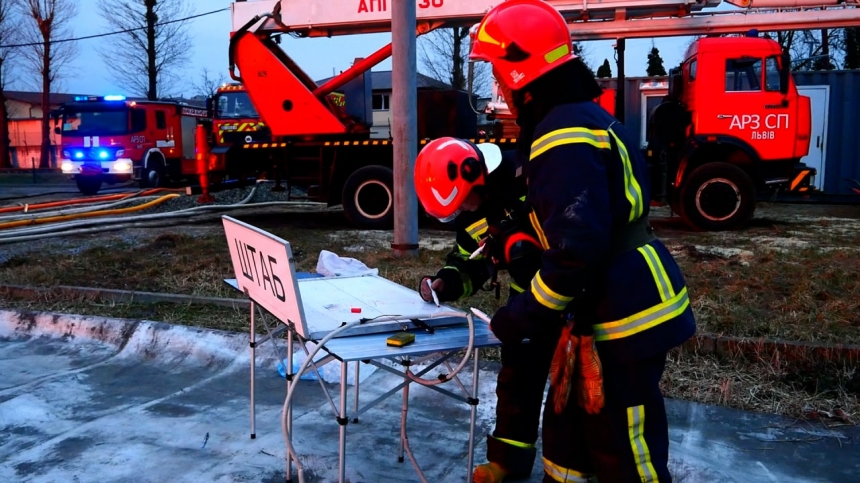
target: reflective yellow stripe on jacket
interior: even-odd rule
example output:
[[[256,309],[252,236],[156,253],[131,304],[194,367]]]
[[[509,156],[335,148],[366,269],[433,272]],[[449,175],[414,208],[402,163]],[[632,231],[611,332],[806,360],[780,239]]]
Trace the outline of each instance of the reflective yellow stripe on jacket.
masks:
[[[598,481],[591,475],[587,474],[563,467],[553,463],[545,457],[543,457],[544,469],[546,474],[550,476],[555,481],[562,483],[592,483]]]
[[[627,408],[628,424],[628,431],[631,447],[637,467],[641,482],[645,483],[652,482],[658,482],[658,477],[650,457],[650,451],[644,436],[644,425],[645,415],[644,406],[643,405]]]
[[[601,341],[614,340],[633,335],[672,319],[680,315],[690,305],[686,286],[677,294],[656,251],[651,245],[645,245],[636,249],[644,258],[652,274],[656,287],[661,299],[660,303],[621,320],[594,325],[595,341]]]
[[[477,241],[480,241],[482,235],[486,233],[488,229],[488,223],[486,219],[485,217],[466,228],[467,234]]]
[[[457,267],[448,265],[442,268],[445,269],[451,269],[457,271],[462,281],[463,285],[463,293],[461,298],[467,297],[472,294],[473,290],[471,279],[466,275],[461,273]]]
[[[588,144],[597,148],[611,150],[610,136],[615,140],[622,163],[622,170],[626,197],[631,206],[628,221],[632,222],[640,217],[644,211],[644,203],[641,188],[634,174],[632,165],[628,150],[611,128],[607,130],[595,130],[579,127],[554,130],[531,143],[530,160],[532,160],[550,149],[557,146],[566,144],[583,143]]]
[[[569,303],[573,300],[573,296],[567,296],[559,294],[548,287],[543,280],[539,270],[533,278],[531,282],[531,292],[538,302],[550,309],[561,311],[565,309]]]

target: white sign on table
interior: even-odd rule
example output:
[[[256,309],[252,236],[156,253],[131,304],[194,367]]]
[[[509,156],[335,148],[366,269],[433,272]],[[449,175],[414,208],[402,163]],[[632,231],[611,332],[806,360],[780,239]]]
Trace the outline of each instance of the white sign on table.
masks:
[[[308,336],[303,331],[304,311],[299,297],[294,263],[289,242],[255,227],[225,215],[222,219],[238,286],[249,298],[266,309],[282,321],[292,323],[302,337]]]

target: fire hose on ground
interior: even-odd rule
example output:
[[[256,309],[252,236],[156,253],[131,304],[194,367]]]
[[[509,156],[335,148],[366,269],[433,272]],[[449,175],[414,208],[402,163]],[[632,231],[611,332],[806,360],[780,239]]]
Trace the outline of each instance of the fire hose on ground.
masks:
[[[36,213],[18,214],[6,215],[0,216],[0,222],[13,221],[66,215],[82,213],[105,210],[137,202],[154,200],[159,196],[140,196],[142,197],[128,198],[116,201],[101,203],[94,205],[80,207],[76,207]]]
[[[35,240],[40,238],[73,235],[87,234],[122,229],[160,226],[173,225],[169,220],[185,218],[187,223],[187,219],[196,215],[200,215],[198,221],[220,217],[219,214],[213,212],[256,207],[282,206],[318,208],[321,203],[311,202],[278,201],[272,202],[250,203],[256,192],[256,185],[246,198],[236,203],[228,205],[205,205],[166,213],[144,214],[132,216],[77,220],[71,220],[52,226],[19,228],[9,231],[0,232],[0,243],[6,243]]]
[[[123,193],[85,198],[75,198],[66,200],[29,204],[22,204],[15,206],[4,207],[0,208],[0,213],[11,213],[20,211],[27,212],[34,210],[80,204],[96,203],[98,202],[120,200],[138,196],[145,196],[165,191],[182,191],[177,189],[157,188],[130,193]]]
[[[316,369],[314,358],[319,351],[335,336],[358,325],[376,323],[394,320],[401,320],[420,317],[414,316],[409,317],[399,316],[386,316],[370,320],[361,319],[346,323],[323,337],[307,355],[305,361],[293,377],[293,381],[299,381],[305,370],[312,366]],[[420,384],[429,386],[452,380],[462,369],[470,358],[474,342],[474,324],[472,314],[459,312],[439,312],[431,317],[465,317],[469,327],[469,335],[468,344],[463,357],[459,364],[451,373],[434,380],[424,379],[410,373],[407,366],[407,376],[411,380]],[[294,383],[289,386],[282,410],[282,416],[281,420],[282,432],[289,456],[295,462],[299,483],[304,483],[303,467],[292,445],[287,427],[287,414],[294,391],[298,384]],[[407,444],[405,448],[412,464],[418,470],[417,463]],[[341,384],[345,384],[347,371],[343,370]]]

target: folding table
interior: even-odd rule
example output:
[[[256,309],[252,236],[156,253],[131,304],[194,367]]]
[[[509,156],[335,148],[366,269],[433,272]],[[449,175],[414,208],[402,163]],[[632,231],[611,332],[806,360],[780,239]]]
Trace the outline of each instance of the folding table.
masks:
[[[422,482],[426,480],[410,449],[406,429],[409,385],[415,382],[471,406],[467,462],[467,482],[471,483],[478,384],[478,365],[481,348],[501,345],[484,322],[475,319],[470,330],[466,313],[445,305],[437,306],[422,300],[417,292],[375,274],[368,274],[338,277],[304,277],[297,274],[289,243],[269,233],[227,216],[222,216],[236,276],[224,282],[249,296],[251,309],[250,345],[251,355],[251,438],[255,437],[254,390],[256,347],[285,331],[287,340],[286,369],[287,393],[282,412],[282,429],[287,449],[286,462],[287,481],[291,481],[292,463],[296,464],[299,482],[304,483],[301,463],[291,443],[292,420],[291,397],[295,387],[294,378],[312,367],[340,425],[339,458],[339,483],[345,480],[346,427],[352,416],[354,423],[361,414],[402,390],[401,426],[398,459],[403,462],[405,451]],[[359,408],[359,362],[368,363],[380,369],[403,377],[404,382]],[[317,367],[335,360],[341,363],[340,400],[336,408]],[[260,305],[280,321],[274,330],[263,320],[267,335],[256,340],[256,305]],[[355,361],[355,382],[353,415],[346,414],[348,365]],[[404,347],[387,346],[386,340],[391,334],[402,331],[413,332],[416,337],[414,342]],[[301,343],[308,356],[297,374],[292,372],[293,340]],[[457,372],[464,367],[470,356],[473,367],[471,391],[461,382]],[[450,371],[432,380],[421,377],[442,364]],[[457,367],[452,368],[449,359],[469,346],[472,337],[471,351],[464,354]],[[464,395],[438,387],[448,381],[454,381]],[[402,371],[382,362],[387,359],[397,362],[403,367]],[[432,361],[417,373],[410,367]],[[313,351],[308,351],[306,342],[318,344]],[[322,358],[314,358],[319,351],[324,354]]]

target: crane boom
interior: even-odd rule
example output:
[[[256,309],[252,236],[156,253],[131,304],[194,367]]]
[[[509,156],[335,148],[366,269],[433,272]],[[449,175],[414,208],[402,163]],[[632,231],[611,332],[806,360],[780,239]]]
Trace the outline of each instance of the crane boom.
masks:
[[[281,1],[280,19],[268,19],[257,31],[286,31],[301,36],[312,37],[387,32],[391,32],[391,2],[400,0],[327,0],[323,2],[310,2],[298,0],[253,0],[232,3],[232,23],[234,32],[256,16],[272,12]],[[718,6],[722,0],[596,0],[592,4],[585,0],[545,0],[570,20],[595,19],[613,19],[620,10],[637,17],[686,14],[706,8]],[[415,0],[417,4],[416,16],[419,22],[442,22],[447,26],[470,26],[480,21],[486,12],[505,0]]]
[[[578,21],[569,24],[572,40],[577,41],[623,38],[627,39],[700,35],[711,35],[737,33],[757,29],[761,31],[843,28],[860,26],[860,8],[853,6],[825,7],[819,6],[814,8],[802,8],[755,10],[732,10],[719,12],[699,13],[684,17],[643,18],[607,21]]]
[[[860,0],[607,0],[597,1],[545,0],[559,11],[568,20],[573,40],[591,40],[613,38],[642,38],[741,32],[753,28],[764,30],[800,30],[814,28],[836,28],[860,25]],[[257,16],[278,12],[274,18],[268,18],[255,30],[259,33],[284,32],[301,37],[312,37],[389,32],[391,25],[390,0],[328,0],[324,3],[295,0],[251,0],[232,3],[232,18],[233,32],[239,29]],[[417,21],[439,27],[470,26],[480,21],[486,11],[505,0],[416,0],[417,4]],[[717,10],[722,4],[731,7]]]

